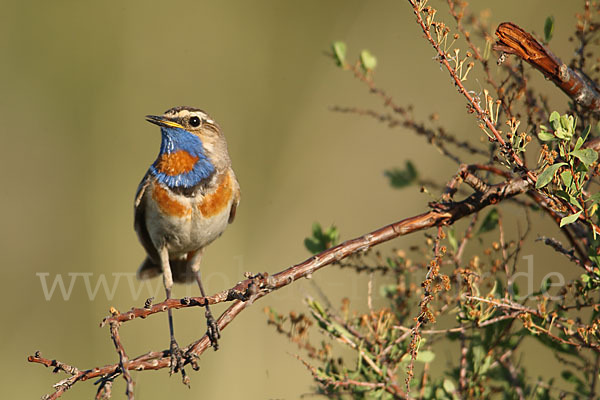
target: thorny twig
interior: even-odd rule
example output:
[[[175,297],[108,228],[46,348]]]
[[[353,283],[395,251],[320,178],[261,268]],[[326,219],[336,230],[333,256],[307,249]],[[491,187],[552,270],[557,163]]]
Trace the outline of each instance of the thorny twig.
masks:
[[[504,139],[494,123],[486,112],[481,107],[479,103],[469,91],[464,86],[461,79],[453,68],[448,60],[448,54],[441,48],[439,43],[432,37],[430,28],[423,19],[421,13],[421,6],[417,0],[408,0],[412,6],[418,23],[430,44],[433,46],[437,53],[439,62],[446,68],[453,80],[458,90],[467,100],[472,110],[474,111],[484,127],[487,127],[493,136],[493,140],[499,143],[501,147],[512,160],[516,166],[525,174],[532,183],[535,183],[537,179],[534,173],[527,169],[523,161],[519,156]]]
[[[506,299],[501,300],[495,299],[489,299],[476,296],[465,295],[464,298],[472,300],[476,300],[503,309],[516,311],[520,312],[519,316],[523,317],[523,322],[526,328],[539,333],[544,333],[550,338],[558,342],[579,348],[584,347],[589,348],[600,354],[600,345],[589,342],[578,329],[571,336],[577,338],[578,342],[574,342],[552,334],[549,329],[545,329],[536,325],[530,320],[530,316],[536,316],[546,322],[551,323],[552,326],[569,331],[571,323],[559,317],[546,315],[540,311]]]
[[[507,104],[503,90],[501,90],[502,85],[500,85],[493,79],[488,60],[483,57],[480,51],[471,38],[471,34],[465,28],[462,22],[465,14],[466,3],[459,2],[460,10],[457,10],[457,2],[453,0],[447,0],[450,14],[452,15],[456,22],[458,31],[462,34],[471,50],[473,58],[481,64],[486,75],[486,80],[494,89],[497,94],[499,99],[502,103],[502,107],[508,118],[512,117],[512,114],[510,110],[510,104]]]
[[[324,377],[317,369],[301,358],[296,355],[295,357],[310,371],[316,381],[325,387],[330,386],[334,388],[353,386],[364,387],[371,388],[369,389],[383,388],[395,398],[402,399],[406,398],[404,391],[395,384],[389,382],[385,383],[379,382],[367,382],[350,379],[346,379],[343,381],[339,381]]]

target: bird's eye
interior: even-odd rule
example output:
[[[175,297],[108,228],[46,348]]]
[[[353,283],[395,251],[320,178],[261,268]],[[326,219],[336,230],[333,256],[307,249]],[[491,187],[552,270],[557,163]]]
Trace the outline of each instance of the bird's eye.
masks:
[[[195,116],[194,116],[189,119],[189,124],[193,127],[198,127],[200,125],[201,121],[199,117]]]

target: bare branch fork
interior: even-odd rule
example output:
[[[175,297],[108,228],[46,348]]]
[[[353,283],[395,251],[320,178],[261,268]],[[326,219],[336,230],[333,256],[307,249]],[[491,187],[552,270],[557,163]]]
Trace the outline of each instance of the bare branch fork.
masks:
[[[119,363],[84,370],[80,370],[58,361],[42,357],[39,353],[28,357],[28,361],[54,368],[55,372],[62,370],[72,375],[54,385],[55,393],[43,397],[48,400],[57,399],[76,382],[100,377],[101,390],[108,385],[108,390],[113,380],[120,375],[124,375],[127,383],[127,393],[130,399],[133,395],[133,383],[130,376],[126,371],[135,370],[155,370],[170,367],[170,356],[168,350],[150,352],[131,359],[128,358],[121,344],[118,333],[119,325],[136,318],[145,318],[153,314],[173,309],[202,306],[206,303],[215,304],[227,301],[233,301],[232,305],[219,317],[217,322],[220,329],[226,328],[236,316],[255,301],[278,289],[289,285],[301,278],[310,278],[313,273],[324,267],[335,263],[355,253],[364,251],[395,238],[431,227],[449,225],[490,205],[528,191],[531,185],[526,178],[516,178],[499,184],[477,186],[486,190],[476,192],[460,202],[447,201],[430,204],[431,210],[422,214],[404,219],[338,245],[320,253],[300,263],[273,275],[261,274],[249,277],[232,288],[208,297],[192,297],[180,299],[172,299],[152,305],[148,301],[144,308],[134,308],[124,314],[112,309],[112,315],[104,319],[100,325],[110,324],[111,335],[119,356]],[[196,359],[211,346],[209,338],[205,335],[183,349],[186,355],[186,364],[191,364],[194,369],[198,368]],[[467,182],[471,179],[462,172]]]

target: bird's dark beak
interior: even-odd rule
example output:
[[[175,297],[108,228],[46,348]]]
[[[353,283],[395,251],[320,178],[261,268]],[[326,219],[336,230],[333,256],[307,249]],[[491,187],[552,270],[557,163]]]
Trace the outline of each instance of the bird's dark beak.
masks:
[[[162,127],[169,127],[185,129],[184,127],[177,123],[166,118],[161,116],[148,115],[144,118],[149,122]]]

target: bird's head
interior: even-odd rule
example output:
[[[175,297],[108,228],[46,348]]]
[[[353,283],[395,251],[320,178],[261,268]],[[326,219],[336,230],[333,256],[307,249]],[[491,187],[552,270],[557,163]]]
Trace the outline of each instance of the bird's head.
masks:
[[[152,172],[158,177],[160,181],[172,187],[193,187],[209,177],[214,173],[215,169],[229,162],[225,140],[217,123],[206,113],[200,109],[189,107],[175,107],[168,110],[161,116],[150,115],[146,116],[147,121],[160,126],[162,137],[161,148],[157,159],[152,167]]]

